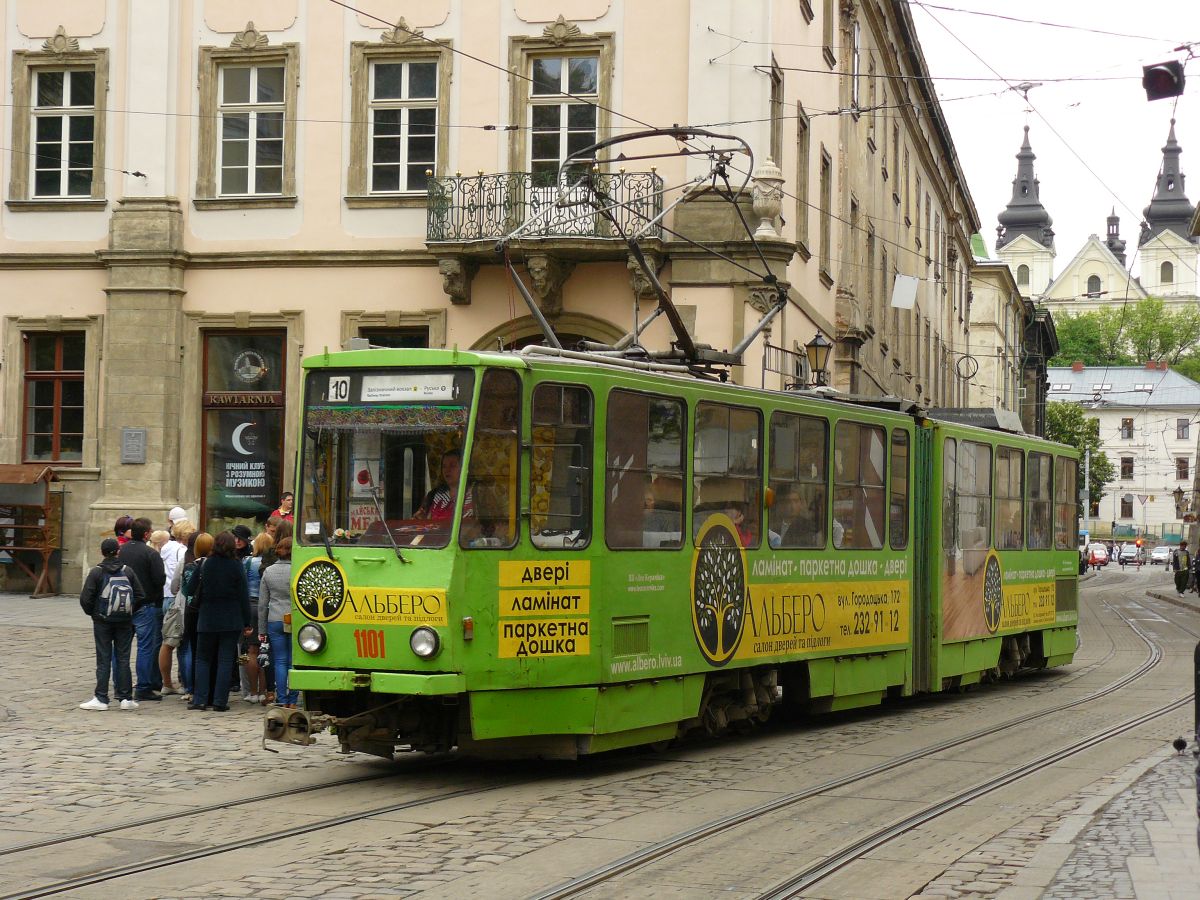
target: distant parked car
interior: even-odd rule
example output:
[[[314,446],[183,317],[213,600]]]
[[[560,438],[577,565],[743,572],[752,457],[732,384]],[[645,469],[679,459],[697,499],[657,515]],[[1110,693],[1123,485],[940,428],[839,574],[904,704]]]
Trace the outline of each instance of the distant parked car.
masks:
[[[1170,558],[1171,548],[1165,545],[1161,545],[1154,548],[1151,554],[1151,564],[1167,564]]]
[[[1107,566],[1109,557],[1106,546],[1102,543],[1097,542],[1090,545],[1088,559],[1088,564],[1093,567],[1102,566]]]

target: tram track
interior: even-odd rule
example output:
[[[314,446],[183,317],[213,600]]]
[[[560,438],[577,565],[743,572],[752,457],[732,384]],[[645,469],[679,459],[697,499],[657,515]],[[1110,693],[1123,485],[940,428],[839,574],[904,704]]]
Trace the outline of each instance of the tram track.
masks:
[[[1131,619],[1106,601],[1101,601],[1136,634],[1147,647],[1146,657],[1135,669],[1100,689],[1082,697],[990,726],[916,750],[815,786],[796,791],[683,831],[601,866],[565,883],[551,887],[533,895],[533,900],[559,900],[578,896],[665,858],[758,819],[810,799],[897,769],[903,766],[1000,732],[1104,698],[1144,677],[1163,661],[1163,649]],[[1124,732],[1190,702],[1191,694],[1164,707],[1139,716],[1138,720],[1118,726]],[[841,868],[883,843],[914,827],[918,822],[883,837],[881,828],[878,843],[861,849],[836,868]],[[1084,741],[1064,758],[1117,735],[1100,733]],[[1029,773],[1015,774],[1007,781],[1000,782],[1011,770],[991,780],[997,782],[978,795],[989,792]],[[811,885],[831,874],[834,869],[810,880]],[[935,818],[954,807],[949,806],[924,820]],[[851,854],[861,841],[839,852]],[[1049,753],[1041,767],[1055,764]],[[957,807],[969,802],[973,796],[959,801]]]

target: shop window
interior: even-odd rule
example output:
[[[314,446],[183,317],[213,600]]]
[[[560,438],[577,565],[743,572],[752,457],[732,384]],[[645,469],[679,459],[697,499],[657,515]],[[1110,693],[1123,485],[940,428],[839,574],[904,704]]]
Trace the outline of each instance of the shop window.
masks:
[[[591,533],[591,494],[593,407],[591,395],[587,388],[543,383],[535,388],[532,399],[532,445],[529,494],[531,540],[535,547],[581,549],[589,545]]]
[[[1078,520],[1077,488],[1078,466],[1075,460],[1059,457],[1055,457],[1055,548],[1059,550],[1069,550],[1075,548],[1078,542],[1077,534]]]
[[[204,331],[203,438],[204,453],[202,515],[205,530],[214,534],[242,523],[253,529],[261,525],[276,506],[282,489],[282,463],[284,432],[284,372],[286,332],[280,331]]]
[[[476,523],[470,526],[465,516],[460,531],[460,543],[466,547],[508,548],[515,545],[519,535],[518,502],[519,437],[521,390],[519,377],[510,370],[490,369],[484,373],[472,440],[472,447],[466,482],[473,501]]]
[[[757,410],[705,402],[696,405],[693,459],[694,470],[693,521],[693,536],[698,539],[710,519],[717,515],[724,515],[735,526],[741,546],[751,548],[759,545],[762,513],[761,492],[761,416]]]
[[[833,503],[833,545],[839,549],[881,549],[884,543],[884,509],[886,458],[885,432],[883,428],[841,420],[835,427],[833,465],[834,492]]]
[[[1019,550],[1024,546],[1024,454],[1019,449],[1002,447],[996,450],[995,498],[996,504],[996,548],[1002,550]]]
[[[827,541],[828,494],[827,487],[828,425],[825,420],[777,412],[770,419],[769,484],[774,498],[769,511],[768,543],[773,548],[825,548]]]
[[[614,549],[676,549],[682,547],[685,467],[684,454],[686,430],[685,407],[682,400],[618,390],[609,394],[606,427],[605,528],[607,546]]]
[[[1050,549],[1051,523],[1051,481],[1052,475],[1050,454],[1031,452],[1028,456],[1028,549]]]
[[[65,332],[29,332],[24,335],[25,349],[24,388],[24,428],[23,457],[26,462],[56,462],[78,464],[82,461],[84,402],[85,334],[81,331]]]

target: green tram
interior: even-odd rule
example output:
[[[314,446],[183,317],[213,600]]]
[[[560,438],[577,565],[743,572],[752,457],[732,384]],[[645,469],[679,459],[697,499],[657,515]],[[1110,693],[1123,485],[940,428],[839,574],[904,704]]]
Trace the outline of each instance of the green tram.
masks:
[[[1039,439],[804,393],[765,391],[559,354],[366,349],[307,358],[293,568],[293,687],[304,691],[304,709],[271,709],[265,736],[298,744],[331,727],[344,750],[389,756],[398,749],[567,757],[669,740],[695,727],[717,733],[763,721],[777,704],[814,712],[852,708],[916,693],[951,689],[1027,669],[1068,664],[1074,654],[1077,619],[1076,453]]]

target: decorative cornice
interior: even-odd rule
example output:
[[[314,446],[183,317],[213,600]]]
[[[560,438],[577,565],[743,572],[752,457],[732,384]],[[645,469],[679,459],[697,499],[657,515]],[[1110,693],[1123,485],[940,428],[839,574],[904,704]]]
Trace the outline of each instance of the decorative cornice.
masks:
[[[556,46],[562,46],[571,40],[579,37],[582,33],[580,28],[573,23],[569,22],[560,14],[554,23],[545,27],[543,31],[543,36]]]
[[[230,44],[230,48],[250,51],[255,50],[260,50],[268,46],[269,40],[267,36],[258,31],[252,21],[248,21],[245,30],[235,35]]]
[[[80,50],[79,40],[69,36],[64,27],[60,25],[53,36],[45,41],[42,46],[43,51],[50,52],[60,55],[70,52],[76,52]]]
[[[384,44],[403,45],[415,40],[422,40],[424,36],[423,30],[411,27],[407,23],[405,18],[401,17],[393,28],[385,30],[382,34],[380,39]]]

